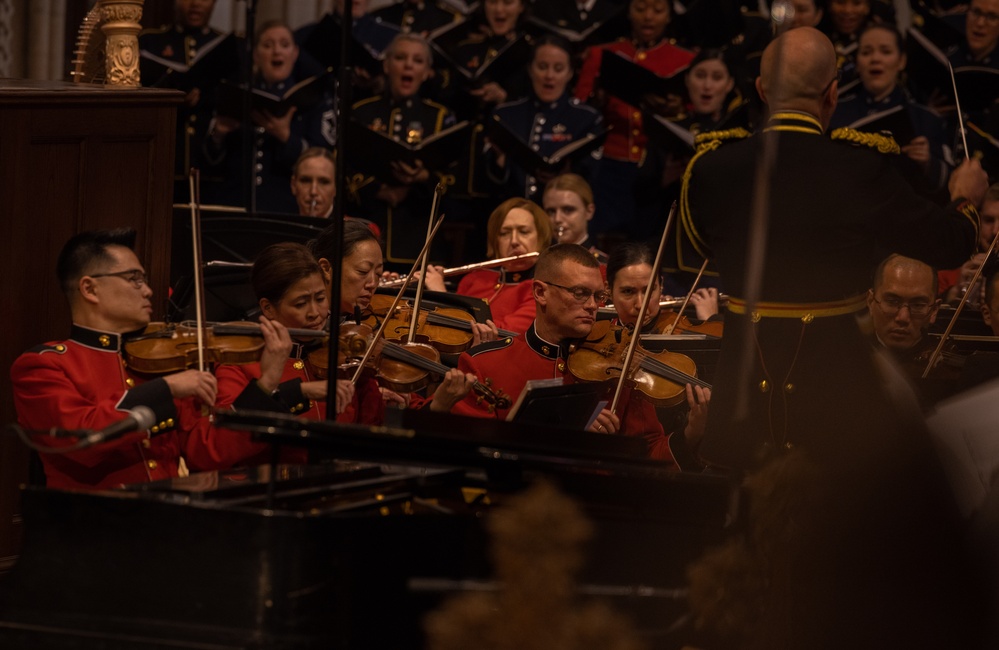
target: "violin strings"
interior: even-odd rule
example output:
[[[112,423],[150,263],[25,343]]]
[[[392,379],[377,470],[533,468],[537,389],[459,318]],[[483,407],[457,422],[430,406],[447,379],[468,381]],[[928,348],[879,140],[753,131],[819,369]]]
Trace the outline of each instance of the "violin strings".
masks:
[[[691,375],[687,374],[653,358],[645,357],[640,362],[639,366],[643,369],[653,372],[678,383],[688,383],[705,388],[710,388],[710,384]]]

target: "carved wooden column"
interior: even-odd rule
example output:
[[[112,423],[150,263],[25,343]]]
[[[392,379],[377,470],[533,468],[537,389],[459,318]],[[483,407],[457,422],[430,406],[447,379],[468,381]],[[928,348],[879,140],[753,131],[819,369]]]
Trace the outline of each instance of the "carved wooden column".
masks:
[[[141,28],[140,21],[142,14],[143,0],[100,0],[102,22],[100,27],[106,38],[106,73],[105,84],[115,86],[140,87],[140,78],[138,65],[139,53],[137,37]]]

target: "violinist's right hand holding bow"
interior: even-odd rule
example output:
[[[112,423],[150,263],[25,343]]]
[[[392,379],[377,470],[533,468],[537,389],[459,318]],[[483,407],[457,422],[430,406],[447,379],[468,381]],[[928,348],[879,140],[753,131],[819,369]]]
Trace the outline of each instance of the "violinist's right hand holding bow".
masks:
[[[603,409],[591,425],[588,430],[599,433],[606,433],[613,434],[618,432],[621,425],[619,417],[611,411],[607,409]]]
[[[200,400],[203,405],[214,405],[217,394],[217,382],[215,377],[212,373],[190,369],[165,376],[164,380],[167,384],[174,399],[180,399],[193,396]]]

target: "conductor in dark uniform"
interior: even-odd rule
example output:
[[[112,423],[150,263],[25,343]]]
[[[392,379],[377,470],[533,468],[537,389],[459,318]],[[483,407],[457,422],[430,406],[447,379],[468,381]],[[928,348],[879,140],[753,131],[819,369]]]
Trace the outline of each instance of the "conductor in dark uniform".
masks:
[[[977,161],[956,168],[948,185],[953,202],[943,209],[916,196],[893,166],[888,151],[899,151],[891,139],[848,131],[825,133],[837,101],[836,55],[831,42],[816,29],[804,27],[788,31],[773,41],[763,55],[757,89],[772,114],[760,133],[726,145],[721,134],[705,138],[687,170],[680,214],[685,233],[700,251],[714,259],[730,297],[708,421],[699,454],[709,465],[750,469],[781,453],[817,464],[824,472],[821,492],[794,516],[795,534],[765,568],[768,606],[758,627],[779,631],[781,643],[757,645],[750,638],[743,647],[859,648],[969,646],[963,635],[973,634],[956,527],[956,511],[916,409],[899,407],[891,366],[880,363],[857,323],[875,266],[890,251],[944,267],[966,258],[977,242],[977,209],[988,183]],[[759,189],[754,176],[765,144],[776,146],[772,174],[761,182],[769,192],[762,225],[747,217]],[[807,479],[787,473],[772,478],[771,501],[792,492]],[[750,305],[746,298],[754,272],[760,273],[759,297]],[[762,227],[761,250],[750,243],[756,225]],[[918,560],[939,557],[943,564]]]
[[[839,381],[860,392],[858,404],[879,393],[868,345],[852,316],[865,308],[865,295],[877,263],[893,251],[942,268],[966,258],[976,243],[978,223],[976,205],[982,201],[988,181],[977,162],[965,163],[950,177],[951,204],[944,210],[916,196],[891,164],[899,148],[888,138],[846,130],[824,133],[837,102],[835,55],[829,40],[812,28],[789,31],[767,50],[757,88],[771,110],[770,120],[761,133],[734,144],[722,144],[725,133],[705,136],[687,171],[680,212],[685,233],[696,249],[715,260],[730,299],[716,393],[701,454],[706,460],[727,467],[751,467],[776,448],[841,440],[845,432],[857,430],[855,408],[828,413],[828,389]],[[771,180],[761,292],[758,305],[746,305],[750,228],[746,214],[756,192],[754,172],[765,138],[777,139],[777,157]],[[741,355],[745,345],[758,349],[749,368],[742,368]],[[747,398],[743,410],[736,407],[739,396]],[[875,417],[880,408],[864,415]]]

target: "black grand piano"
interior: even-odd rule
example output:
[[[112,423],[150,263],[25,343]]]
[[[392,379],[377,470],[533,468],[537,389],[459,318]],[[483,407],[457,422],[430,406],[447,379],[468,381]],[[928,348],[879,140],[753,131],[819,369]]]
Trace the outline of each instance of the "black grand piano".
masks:
[[[277,444],[307,445],[313,464],[206,473],[122,490],[92,493],[26,488],[23,494],[24,552],[11,574],[0,583],[0,648],[372,649],[425,647],[421,618],[453,593],[494,588],[484,522],[513,495],[544,476],[583,507],[595,529],[578,582],[581,594],[599,596],[630,617],[650,647],[672,647],[668,630],[686,610],[683,591],[687,564],[730,532],[738,508],[737,489],[724,477],[678,474],[642,457],[644,443],[635,439],[459,418],[418,411],[398,411],[388,427],[375,429],[263,414],[226,415],[226,426],[246,429]]]

